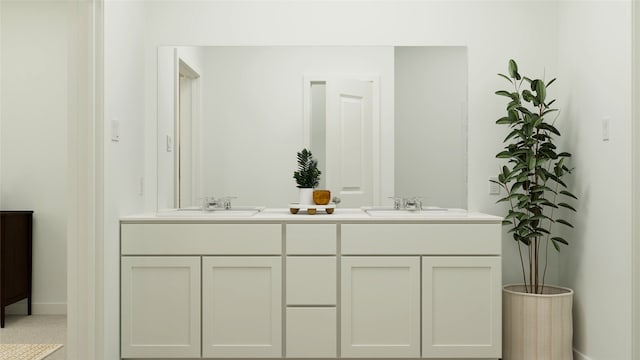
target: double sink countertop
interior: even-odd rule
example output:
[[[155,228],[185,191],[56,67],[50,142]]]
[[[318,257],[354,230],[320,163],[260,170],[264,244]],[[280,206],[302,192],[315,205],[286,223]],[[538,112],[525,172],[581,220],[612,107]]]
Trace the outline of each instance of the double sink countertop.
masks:
[[[328,214],[323,210],[318,210],[316,214],[312,215],[307,214],[305,210],[300,210],[299,214],[291,214],[288,208],[260,208],[260,211],[247,207],[238,207],[238,209],[205,211],[197,210],[181,210],[171,209],[150,213],[137,214],[123,217],[119,220],[123,223],[149,223],[162,222],[173,223],[177,222],[208,223],[375,223],[379,222],[392,223],[501,223],[501,217],[476,212],[472,212],[462,209],[428,209],[420,211],[398,210],[387,208],[337,208],[332,214]]]

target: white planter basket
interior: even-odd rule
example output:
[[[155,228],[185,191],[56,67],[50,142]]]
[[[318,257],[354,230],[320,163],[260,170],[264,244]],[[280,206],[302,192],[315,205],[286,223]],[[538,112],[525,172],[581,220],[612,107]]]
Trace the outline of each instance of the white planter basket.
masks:
[[[545,285],[544,294],[531,294],[524,292],[524,285],[504,285],[503,290],[503,360],[573,360],[572,341],[573,332],[572,317],[572,309],[573,291],[567,288]]]

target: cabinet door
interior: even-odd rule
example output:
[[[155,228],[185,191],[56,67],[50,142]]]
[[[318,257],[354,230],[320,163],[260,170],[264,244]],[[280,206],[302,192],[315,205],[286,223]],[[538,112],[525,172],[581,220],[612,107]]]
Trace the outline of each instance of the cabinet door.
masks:
[[[501,357],[501,262],[499,257],[423,257],[422,261],[423,341],[423,357]]]
[[[201,352],[200,333],[200,257],[121,257],[121,264],[121,345],[121,357],[126,358],[148,357],[163,358],[187,358],[200,357]]]
[[[282,265],[280,256],[265,256],[261,257],[203,257],[203,357],[280,357],[282,352]]]
[[[341,292],[342,311],[341,316],[341,343],[342,357],[381,357],[385,358],[420,357],[420,257],[358,257],[342,257]]]

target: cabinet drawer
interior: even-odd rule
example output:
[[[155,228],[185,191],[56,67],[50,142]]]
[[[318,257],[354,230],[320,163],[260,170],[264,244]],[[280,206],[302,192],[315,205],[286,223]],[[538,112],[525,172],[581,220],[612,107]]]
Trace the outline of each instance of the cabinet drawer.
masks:
[[[337,225],[333,224],[286,224],[286,250],[288,255],[329,255],[336,254],[336,249]]]
[[[336,358],[337,354],[337,327],[336,308],[287,308],[286,333],[286,353],[288,358]]]
[[[305,256],[303,257],[288,257],[286,263],[287,268],[286,273],[286,292],[288,305],[336,305],[336,257],[313,257]]]
[[[342,255],[501,255],[501,224],[343,224],[341,230]]]
[[[121,254],[126,255],[280,255],[282,251],[282,226],[277,224],[173,224],[161,223],[163,224],[121,224]]]

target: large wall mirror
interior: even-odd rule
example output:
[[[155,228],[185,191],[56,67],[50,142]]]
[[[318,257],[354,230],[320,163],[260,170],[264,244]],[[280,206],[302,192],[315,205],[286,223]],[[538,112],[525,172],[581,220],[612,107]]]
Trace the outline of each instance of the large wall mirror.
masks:
[[[292,176],[296,166],[296,152],[307,146],[319,161],[322,173],[320,186],[341,197],[343,208],[390,204],[392,196],[421,196],[425,205],[467,208],[467,52],[465,47],[323,46],[228,46],[182,47],[165,46],[158,49],[158,209],[199,206],[202,196],[234,196],[233,204],[275,207],[284,207],[297,200],[297,188]]]

